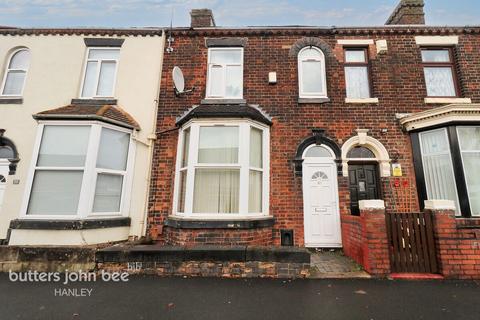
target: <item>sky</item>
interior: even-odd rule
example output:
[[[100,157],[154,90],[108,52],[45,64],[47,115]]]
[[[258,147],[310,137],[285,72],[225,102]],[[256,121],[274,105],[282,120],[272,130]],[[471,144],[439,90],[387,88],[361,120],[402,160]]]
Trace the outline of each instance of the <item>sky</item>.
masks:
[[[256,26],[289,25],[334,26],[363,26],[382,25],[400,0],[122,0],[0,0],[0,25],[24,27],[160,27],[169,26],[173,14],[173,26],[189,26],[190,20],[189,11],[194,8],[209,8],[213,10],[217,26]],[[480,25],[480,0],[425,0],[426,21],[430,25]]]

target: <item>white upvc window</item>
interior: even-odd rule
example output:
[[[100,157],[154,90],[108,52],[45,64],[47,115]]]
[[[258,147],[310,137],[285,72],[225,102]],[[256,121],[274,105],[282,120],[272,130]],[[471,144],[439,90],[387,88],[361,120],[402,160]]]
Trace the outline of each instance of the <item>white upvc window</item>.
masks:
[[[12,97],[18,97],[22,96],[25,82],[30,62],[30,52],[27,48],[23,48],[13,52],[10,57],[6,66],[2,83],[1,91],[1,96]]]
[[[243,48],[209,48],[208,53],[208,68],[207,79],[206,98],[215,99],[243,99]]]
[[[135,150],[135,145],[131,137],[133,131],[126,129],[98,122],[44,122],[39,125],[37,138],[22,211],[22,218],[73,219],[80,219],[99,216],[111,217],[127,215],[130,190],[132,181],[131,175]]]
[[[300,98],[327,98],[326,70],[325,67],[325,57],[323,51],[315,47],[305,47],[298,53],[298,67],[299,89],[299,94]]]
[[[174,215],[192,218],[219,219],[226,219],[268,215],[269,179],[269,128],[255,122],[247,120],[204,121],[196,120],[186,124],[180,132],[175,183],[175,192],[173,210]]]
[[[80,91],[80,98],[109,98],[114,97],[114,93],[120,50],[119,48],[96,48],[92,47],[88,49],[85,65],[84,74]]]

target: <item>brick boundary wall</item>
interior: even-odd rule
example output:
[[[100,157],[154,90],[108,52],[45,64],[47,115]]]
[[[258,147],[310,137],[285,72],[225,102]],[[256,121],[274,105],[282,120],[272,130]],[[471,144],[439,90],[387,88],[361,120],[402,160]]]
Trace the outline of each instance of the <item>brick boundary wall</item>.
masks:
[[[360,208],[360,216],[346,216],[342,217],[342,230],[344,253],[351,258],[364,267],[365,271],[374,276],[382,277],[388,275],[391,271],[390,266],[388,240],[385,218],[385,207],[368,207]]]
[[[445,278],[458,279],[480,279],[480,219],[472,219],[456,218],[454,210],[442,209],[426,209],[433,213],[434,236],[435,240],[437,259],[441,273]]]
[[[172,245],[190,246],[197,245],[262,245],[264,246],[273,245],[273,232],[271,227],[252,229],[199,229],[181,228],[163,227],[163,233],[165,244]]]

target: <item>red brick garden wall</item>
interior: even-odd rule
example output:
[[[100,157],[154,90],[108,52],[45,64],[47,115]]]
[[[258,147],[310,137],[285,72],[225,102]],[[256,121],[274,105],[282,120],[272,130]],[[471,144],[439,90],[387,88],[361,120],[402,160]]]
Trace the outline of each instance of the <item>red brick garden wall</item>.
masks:
[[[166,244],[190,246],[197,245],[273,245],[272,228],[246,229],[179,229],[171,227],[165,227],[163,236]]]
[[[311,128],[325,128],[327,135],[340,146],[360,128],[370,129],[369,134],[383,143],[390,155],[402,165],[403,178],[382,178],[382,196],[386,203],[387,210],[399,212],[410,212],[419,210],[409,135],[403,132],[395,118],[395,114],[422,111],[436,106],[423,103],[426,93],[420,51],[414,40],[416,35],[441,35],[460,34],[460,42],[456,50],[463,97],[472,98],[473,102],[480,102],[480,49],[480,38],[475,34],[458,29],[444,29],[408,27],[392,29],[340,29],[334,30],[310,29],[196,30],[186,29],[173,31],[173,53],[165,53],[163,67],[155,148],[148,223],[150,236],[155,239],[179,239],[162,227],[165,217],[172,213],[175,167],[178,132],[175,127],[175,119],[194,105],[198,105],[205,96],[207,58],[206,37],[247,37],[244,58],[244,97],[249,104],[257,104],[273,118],[270,146],[270,214],[277,219],[272,229],[272,239],[262,236],[266,244],[280,245],[280,229],[294,229],[295,246],[304,245],[302,178],[295,176],[293,161],[297,147],[304,139],[312,135]],[[379,104],[345,104],[345,87],[342,46],[337,44],[337,39],[387,39],[388,49],[387,53],[378,54],[374,45],[369,47],[373,92],[373,96],[379,98]],[[316,37],[331,49],[326,58],[327,85],[330,102],[321,104],[298,104],[297,56],[290,54],[291,47],[304,37]],[[181,67],[185,76],[187,89],[195,87],[195,92],[176,97],[174,93],[171,73],[173,66]],[[350,216],[348,182],[347,178],[339,177],[340,210],[344,227]],[[226,243],[232,238],[243,237],[243,230],[234,235],[229,231],[216,230],[215,241],[223,242],[218,234],[223,232]],[[200,237],[193,233],[186,241],[190,243],[203,243],[205,237]],[[276,71],[278,83],[274,85],[268,84],[268,72]],[[344,236],[347,252],[350,240]]]

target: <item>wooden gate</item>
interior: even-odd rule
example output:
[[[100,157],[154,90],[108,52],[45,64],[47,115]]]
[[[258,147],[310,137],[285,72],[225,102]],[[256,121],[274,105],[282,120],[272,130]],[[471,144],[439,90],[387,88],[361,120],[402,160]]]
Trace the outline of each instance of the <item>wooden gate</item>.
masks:
[[[392,272],[427,273],[438,273],[438,269],[433,232],[432,217],[431,213],[420,212],[422,213],[386,213],[386,220],[389,239],[390,255],[391,268]]]

